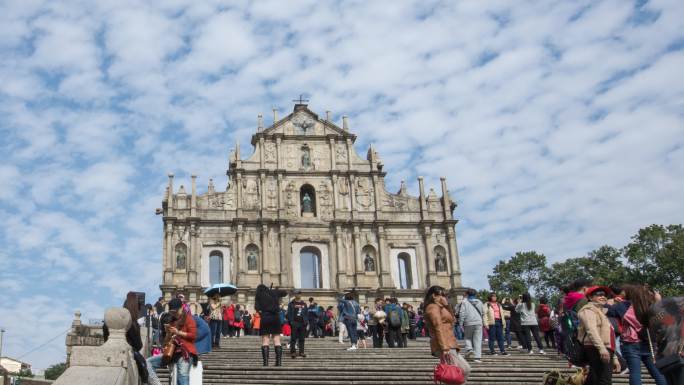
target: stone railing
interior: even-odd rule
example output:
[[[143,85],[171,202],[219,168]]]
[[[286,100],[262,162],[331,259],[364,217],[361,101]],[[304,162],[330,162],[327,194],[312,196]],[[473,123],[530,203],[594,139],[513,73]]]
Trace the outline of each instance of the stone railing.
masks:
[[[109,308],[105,313],[105,322],[110,330],[109,340],[100,346],[83,346],[71,345],[70,350],[68,368],[53,385],[139,385],[140,381],[132,350],[126,340],[125,334],[132,322],[130,314],[125,308]]]

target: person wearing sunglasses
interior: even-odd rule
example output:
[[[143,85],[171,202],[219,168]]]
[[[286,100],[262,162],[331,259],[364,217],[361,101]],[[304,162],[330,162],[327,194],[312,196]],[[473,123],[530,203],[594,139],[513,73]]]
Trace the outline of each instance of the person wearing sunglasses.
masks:
[[[606,286],[594,286],[587,289],[585,293],[590,302],[579,309],[578,316],[580,323],[578,330],[578,338],[584,347],[584,353],[590,369],[585,385],[610,385],[612,381],[612,373],[620,371],[620,365],[615,354],[616,345],[615,338],[615,331],[605,313],[608,296],[612,291]]]

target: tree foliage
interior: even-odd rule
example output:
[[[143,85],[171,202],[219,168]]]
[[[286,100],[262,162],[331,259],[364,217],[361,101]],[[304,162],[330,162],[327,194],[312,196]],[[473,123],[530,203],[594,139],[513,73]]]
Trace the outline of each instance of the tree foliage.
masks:
[[[590,252],[585,256],[554,263],[550,267],[546,267],[546,256],[535,251],[519,252],[506,261],[501,261],[494,267],[493,272],[488,278],[491,290],[512,295],[517,295],[528,290],[538,296],[552,294],[557,288],[570,283],[579,278],[589,278],[596,284],[604,285],[630,283],[645,283],[662,292],[664,296],[684,295],[684,227],[678,225],[662,226],[656,224],[639,230],[628,245],[620,249],[606,245]]]
[[[66,363],[59,363],[54,365],[53,365],[46,369],[44,373],[45,379],[50,380],[56,380],[67,368]]]
[[[545,278],[548,274],[545,255],[532,251],[518,252],[507,261],[501,261],[495,266],[492,274],[487,276],[492,291],[503,293],[508,293],[515,296],[528,291],[539,295],[546,294],[546,289],[544,286]]]

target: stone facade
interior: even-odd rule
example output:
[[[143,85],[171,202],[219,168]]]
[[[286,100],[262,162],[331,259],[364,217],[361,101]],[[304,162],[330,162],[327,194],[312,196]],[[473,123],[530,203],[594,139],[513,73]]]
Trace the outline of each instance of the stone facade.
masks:
[[[320,304],[332,304],[337,293],[355,288],[363,304],[370,297],[391,295],[412,303],[419,302],[426,287],[436,284],[460,291],[461,280],[453,211],[456,205],[448,193],[445,179],[441,178],[441,197],[432,188],[426,194],[422,178],[418,179],[421,194],[417,197],[408,195],[404,182],[396,194],[386,191],[383,164],[371,145],[365,159],[358,156],[353,146],[357,136],[349,131],[346,116],[341,127],[309,110],[306,104],[296,104],[291,114],[265,129],[260,115],[256,134],[252,136],[253,154],[242,160],[239,145],[231,152],[227,174],[230,180],[225,191],[217,191],[211,179],[206,193],[198,195],[194,176],[189,194],[183,185],[175,191],[172,173],[162,205],[164,227],[162,292],[168,300],[176,292],[184,292],[191,303],[203,302],[202,289],[220,281],[235,283],[241,289],[233,300],[251,305],[255,287],[260,283],[287,288],[302,288],[305,296],[315,296]]]

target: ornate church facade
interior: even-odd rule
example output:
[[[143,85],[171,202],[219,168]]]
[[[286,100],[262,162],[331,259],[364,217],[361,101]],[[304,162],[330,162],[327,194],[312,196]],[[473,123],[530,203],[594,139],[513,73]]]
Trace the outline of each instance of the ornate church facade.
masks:
[[[254,290],[259,283],[302,290],[304,295],[316,297],[319,304],[332,304],[339,292],[355,289],[361,303],[371,302],[375,296],[396,296],[403,302],[419,303],[426,287],[436,284],[460,293],[461,279],[453,211],[456,205],[448,193],[445,179],[441,178],[441,195],[431,189],[426,193],[422,177],[418,178],[420,192],[418,197],[408,195],[403,181],[397,194],[386,191],[384,165],[371,145],[364,160],[354,149],[356,137],[349,129],[346,116],[341,127],[311,111],[306,104],[296,104],[292,113],[282,119],[275,117],[272,127],[264,128],[261,116],[251,142],[255,151],[247,158],[242,160],[239,145],[231,152],[227,174],[229,181],[225,191],[217,191],[211,179],[205,193],[198,195],[194,175],[189,194],[182,185],[176,192],[171,174],[160,212],[164,223],[162,294],[167,298],[179,292],[185,293],[191,304],[204,301],[202,289],[216,283],[229,282],[241,288],[233,301],[252,305]]]

